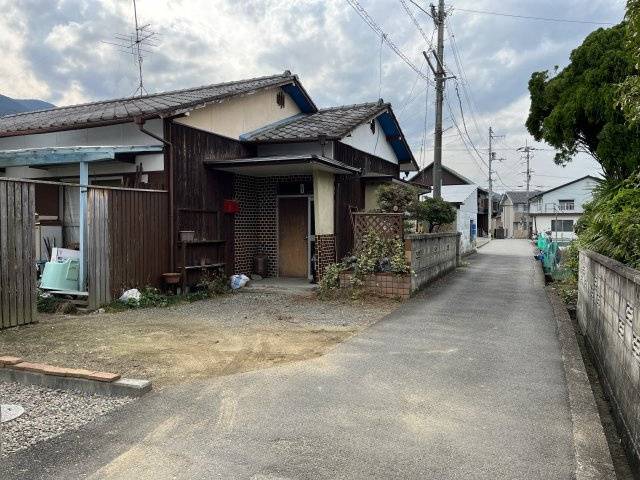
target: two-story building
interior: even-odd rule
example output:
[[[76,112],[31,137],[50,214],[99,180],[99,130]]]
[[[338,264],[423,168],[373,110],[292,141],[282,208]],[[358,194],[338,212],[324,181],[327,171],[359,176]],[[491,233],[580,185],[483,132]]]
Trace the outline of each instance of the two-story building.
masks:
[[[505,238],[530,238],[533,226],[529,212],[529,200],[542,192],[538,190],[528,192],[526,191],[508,191],[502,197],[500,204],[500,214]]]
[[[566,243],[576,238],[575,225],[583,212],[583,206],[593,198],[593,191],[602,180],[595,177],[587,175],[538,194],[530,198],[530,213],[533,223],[534,232],[540,233],[550,231],[553,238],[562,243]]]

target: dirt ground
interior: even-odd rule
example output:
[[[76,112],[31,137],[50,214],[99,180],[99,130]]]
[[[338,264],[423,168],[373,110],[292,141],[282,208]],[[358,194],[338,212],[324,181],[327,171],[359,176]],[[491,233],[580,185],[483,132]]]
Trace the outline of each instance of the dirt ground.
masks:
[[[173,307],[133,310],[117,313],[95,313],[87,315],[40,315],[39,323],[0,332],[0,355],[15,355],[33,361],[61,366],[117,372],[127,377],[151,379],[155,387],[183,382],[198,378],[227,375],[320,356],[337,344],[380,319],[399,305],[396,301],[377,299],[358,302],[349,300],[321,301],[312,293],[292,293],[242,292]]]

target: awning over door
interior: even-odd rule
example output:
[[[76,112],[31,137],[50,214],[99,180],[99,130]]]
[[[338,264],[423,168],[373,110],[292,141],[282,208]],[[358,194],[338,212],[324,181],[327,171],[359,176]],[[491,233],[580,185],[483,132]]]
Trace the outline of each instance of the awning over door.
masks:
[[[205,165],[212,169],[251,176],[265,177],[270,176],[312,174],[315,169],[336,174],[353,174],[360,173],[360,169],[327,157],[311,154],[307,155],[275,156],[245,158],[226,160],[205,160]]]

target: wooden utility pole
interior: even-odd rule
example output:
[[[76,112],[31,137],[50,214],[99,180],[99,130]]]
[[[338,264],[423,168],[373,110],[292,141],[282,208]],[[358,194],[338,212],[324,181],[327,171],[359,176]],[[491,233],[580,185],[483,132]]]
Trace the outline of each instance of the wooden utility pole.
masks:
[[[444,33],[446,13],[445,10],[444,0],[439,0],[437,12],[434,5],[431,5],[431,16],[438,30],[437,43],[437,50],[432,52],[437,63],[434,68],[427,53],[423,51],[423,54],[435,76],[436,90],[436,107],[434,151],[433,172],[433,198],[441,198],[442,172],[442,130],[444,88],[446,77],[444,66]]]

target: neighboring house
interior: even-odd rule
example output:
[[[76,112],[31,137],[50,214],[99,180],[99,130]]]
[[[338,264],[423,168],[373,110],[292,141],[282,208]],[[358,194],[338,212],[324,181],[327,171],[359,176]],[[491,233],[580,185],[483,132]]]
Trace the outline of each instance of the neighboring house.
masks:
[[[473,185],[477,187],[477,228],[478,236],[487,236],[489,229],[489,203],[488,201],[489,195],[487,190],[476,185],[473,181],[454,170],[442,164],[442,186],[465,185]],[[433,188],[433,161],[408,179],[409,182],[417,186]],[[499,197],[494,195],[493,210],[494,217],[498,214],[498,209]]]
[[[7,177],[51,180],[169,190],[170,268],[178,272],[182,265],[179,231],[195,231],[196,242],[190,243],[186,257],[192,282],[198,279],[198,272],[212,266],[223,266],[227,273],[252,273],[257,253],[267,254],[267,276],[312,277],[312,257],[317,258],[317,271],[321,274],[326,265],[347,254],[352,248],[351,211],[364,210],[380,184],[399,181],[400,172],[417,170],[417,166],[390,104],[381,101],[319,110],[298,79],[288,71],[283,74],[136,97],[91,103],[0,117],[0,166]],[[72,196],[65,187],[36,185],[36,210],[59,230],[63,245],[82,245],[79,226],[87,221],[82,209],[84,189]]]
[[[552,231],[552,237],[562,242],[573,240],[576,236],[574,230],[575,224],[583,212],[583,206],[593,198],[593,191],[602,180],[592,176],[585,176],[538,194],[530,198],[530,213],[533,220],[533,230],[538,233]]]
[[[504,194],[500,203],[500,212],[502,225],[504,229],[504,234],[505,238],[517,238],[522,239],[529,238],[532,232],[532,222],[528,213],[529,199],[541,193],[539,190],[529,192],[525,191],[509,191]]]
[[[441,191],[442,199],[451,204],[456,208],[456,231],[461,233],[460,242],[460,254],[466,254],[474,251],[476,247],[477,227],[478,220],[477,189],[477,185],[443,185]],[[432,196],[431,192],[428,196]]]

